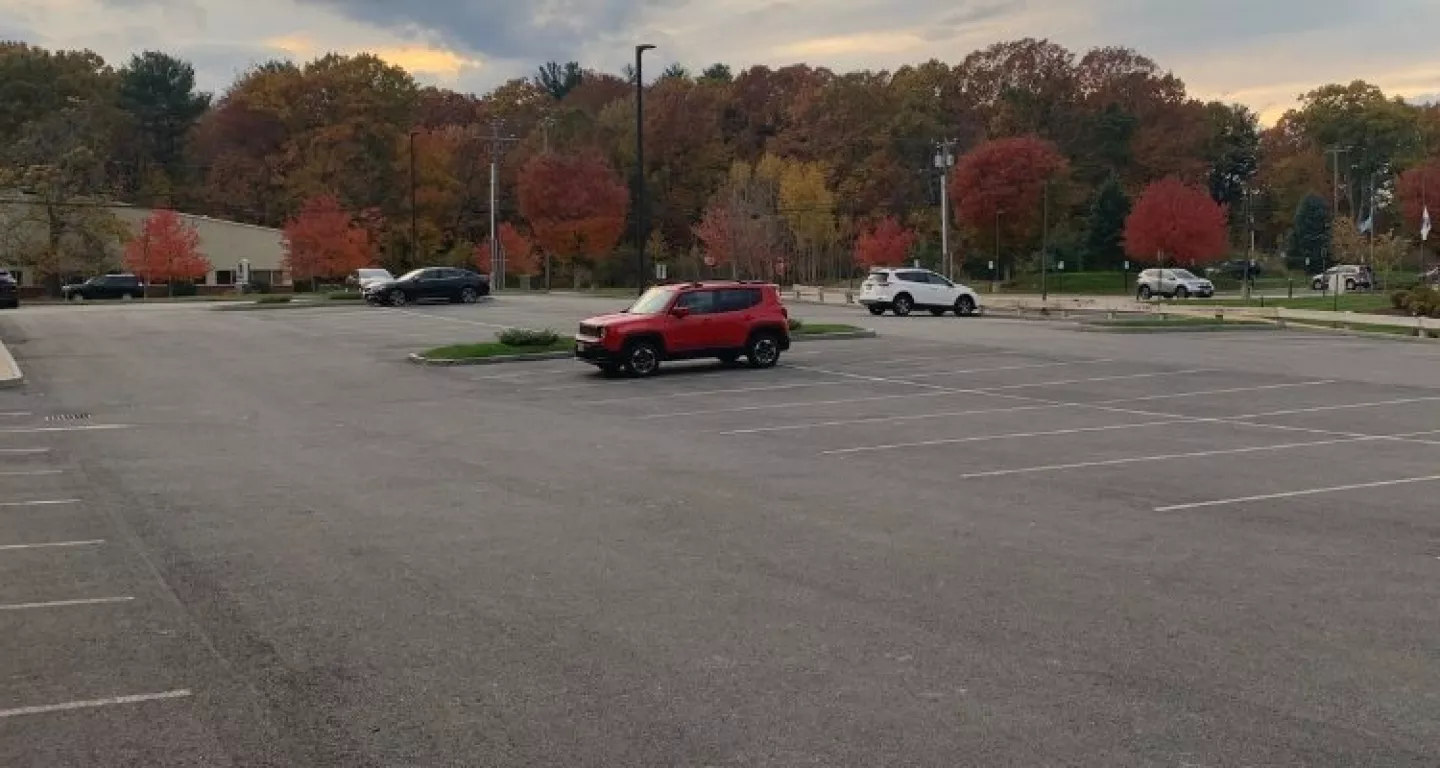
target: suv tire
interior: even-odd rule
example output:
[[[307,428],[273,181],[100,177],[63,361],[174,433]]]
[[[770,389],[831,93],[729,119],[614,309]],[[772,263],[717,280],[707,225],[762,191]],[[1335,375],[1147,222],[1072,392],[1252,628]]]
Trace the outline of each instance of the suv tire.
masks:
[[[1152,291],[1148,285],[1141,285],[1138,290],[1138,297],[1142,300],[1149,300],[1152,296]]]
[[[1352,292],[1356,290],[1357,286],[1356,281],[1352,279],[1346,279],[1344,284],[1347,292]]]
[[[747,344],[746,353],[750,366],[754,368],[770,368],[776,365],[780,356],[780,339],[773,331],[762,331],[754,334]]]
[[[875,316],[880,316],[884,314],[885,310],[883,306],[876,305],[872,305],[868,307],[869,313]]]
[[[1189,292],[1187,288],[1183,286],[1178,286],[1174,293],[1174,298],[1179,299],[1185,299],[1189,297]]]
[[[643,340],[631,342],[626,346],[624,356],[624,367],[627,372],[641,378],[652,376],[659,370],[661,357],[659,349],[654,342]]]
[[[967,295],[962,295],[956,301],[954,307],[954,311],[957,317],[966,317],[974,315],[976,310],[976,304],[974,299]]]
[[[461,290],[460,297],[461,303],[472,304],[478,300],[478,294],[474,288],[467,286]]]
[[[913,299],[907,294],[903,293],[895,297],[892,308],[895,315],[903,317],[909,315],[914,307]]]
[[[394,307],[404,307],[408,302],[408,298],[403,290],[394,290],[388,297],[388,303]]]

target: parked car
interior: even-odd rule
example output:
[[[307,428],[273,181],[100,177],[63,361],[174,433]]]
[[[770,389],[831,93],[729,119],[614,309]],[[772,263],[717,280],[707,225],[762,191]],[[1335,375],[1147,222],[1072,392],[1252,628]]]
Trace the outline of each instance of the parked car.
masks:
[[[1143,300],[1156,296],[1182,299],[1193,296],[1203,298],[1214,296],[1215,288],[1211,281],[1197,276],[1185,269],[1151,269],[1143,270],[1137,278],[1137,297]]]
[[[1336,265],[1317,275],[1312,276],[1311,281],[1312,290],[1327,290],[1332,275],[1339,274],[1346,291],[1369,290],[1374,287],[1374,279],[1372,269],[1367,265]]]
[[[365,268],[354,271],[348,276],[346,281],[348,285],[355,286],[362,291],[371,284],[378,282],[390,282],[395,280],[394,275],[384,268]]]
[[[888,310],[899,316],[907,316],[915,309],[926,309],[937,317],[951,310],[958,316],[970,316],[979,312],[981,306],[978,294],[966,285],[955,283],[933,271],[915,268],[877,268],[872,270],[862,284],[859,301],[873,315],[881,315]]]
[[[0,308],[18,308],[19,304],[19,289],[18,284],[14,277],[6,270],[0,270]]]
[[[455,302],[474,303],[481,297],[489,295],[491,289],[489,277],[469,270],[449,267],[427,267],[413,270],[396,279],[371,282],[362,291],[367,302],[377,305],[401,306],[422,301],[445,300]]]
[[[116,299],[127,300],[144,297],[145,283],[138,277],[132,274],[110,274],[91,278],[79,284],[63,286],[61,290],[63,299],[74,301]]]
[[[652,287],[623,312],[589,318],[580,323],[575,338],[575,358],[597,366],[605,373],[624,371],[639,377],[655,375],[662,361],[713,357],[732,365],[744,356],[753,368],[770,368],[777,364],[781,353],[790,348],[789,319],[776,285],[745,282],[699,282]]]
[[[1241,280],[1258,278],[1264,269],[1258,262],[1253,263],[1247,259],[1231,259],[1209,268],[1206,271],[1207,276],[1218,276]]]

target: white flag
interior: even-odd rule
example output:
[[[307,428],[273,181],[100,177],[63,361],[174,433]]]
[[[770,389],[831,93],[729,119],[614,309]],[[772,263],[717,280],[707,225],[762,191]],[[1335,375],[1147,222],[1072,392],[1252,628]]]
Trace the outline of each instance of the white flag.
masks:
[[[1421,226],[1420,232],[1422,241],[1428,240],[1428,235],[1431,230],[1431,220],[1427,205],[1423,210]]]

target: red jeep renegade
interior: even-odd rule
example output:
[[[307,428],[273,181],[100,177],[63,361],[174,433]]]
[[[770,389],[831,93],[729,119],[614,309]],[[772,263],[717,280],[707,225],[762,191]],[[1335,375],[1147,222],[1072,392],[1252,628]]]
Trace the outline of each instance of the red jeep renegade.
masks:
[[[790,348],[788,312],[781,304],[778,288],[772,284],[741,282],[699,282],[652,287],[624,312],[590,318],[580,323],[576,338],[575,356],[598,367],[610,374],[622,369],[636,376],[650,376],[658,371],[661,361],[715,357],[730,365],[745,355],[752,367],[767,368],[776,365],[781,352]]]

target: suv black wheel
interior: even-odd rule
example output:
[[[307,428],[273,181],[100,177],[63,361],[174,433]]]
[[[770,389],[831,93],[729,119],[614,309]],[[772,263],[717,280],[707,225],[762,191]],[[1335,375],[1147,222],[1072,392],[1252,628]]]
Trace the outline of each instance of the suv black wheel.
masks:
[[[956,301],[954,308],[955,313],[957,317],[975,315],[976,307],[975,299],[968,295],[962,295]]]
[[[868,311],[873,315],[878,316],[883,315],[885,311],[884,307],[877,305],[872,305],[868,307]]]
[[[401,307],[406,305],[408,301],[408,298],[403,290],[395,290],[389,295],[388,300],[390,305],[396,307]]]
[[[461,302],[469,304],[475,303],[478,299],[478,295],[475,289],[467,286],[468,287],[463,288],[460,294],[460,298]]]
[[[1352,279],[1347,279],[1345,282],[1345,287],[1347,292],[1351,292],[1355,291],[1357,286],[1356,282]]]
[[[1175,291],[1174,297],[1178,299],[1183,299],[1188,298],[1189,292],[1187,288],[1183,286],[1178,286]]]
[[[661,357],[658,347],[651,341],[636,341],[631,343],[626,347],[624,367],[631,374],[640,377],[646,377],[654,375],[659,370]]]
[[[778,337],[772,332],[767,331],[754,334],[747,345],[746,355],[751,366],[755,368],[769,368],[775,366],[780,356],[780,342]]]
[[[908,316],[911,312],[913,308],[913,299],[907,294],[901,294],[894,299],[893,308],[894,313],[898,316]]]
[[[1141,300],[1147,300],[1151,298],[1152,292],[1149,286],[1143,285],[1138,290],[1138,295]]]

